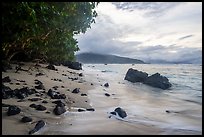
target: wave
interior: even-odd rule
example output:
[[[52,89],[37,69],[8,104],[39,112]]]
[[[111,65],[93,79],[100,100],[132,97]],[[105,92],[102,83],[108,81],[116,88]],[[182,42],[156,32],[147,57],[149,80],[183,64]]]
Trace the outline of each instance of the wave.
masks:
[[[123,122],[126,122],[130,124],[140,124],[148,126],[155,126],[164,130],[163,134],[173,134],[171,133],[180,134],[186,134],[186,131],[189,135],[189,132],[193,134],[201,134],[201,129],[197,127],[193,126],[183,125],[181,126],[180,124],[176,124],[168,123],[160,121],[156,121],[145,117],[138,119],[135,115],[134,117],[128,116],[124,118],[119,117],[121,116],[110,114],[109,118],[113,118],[112,117]]]

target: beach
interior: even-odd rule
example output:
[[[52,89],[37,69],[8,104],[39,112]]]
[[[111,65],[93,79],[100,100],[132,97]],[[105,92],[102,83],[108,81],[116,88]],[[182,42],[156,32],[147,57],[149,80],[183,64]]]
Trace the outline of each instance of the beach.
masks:
[[[42,82],[45,88],[45,94],[43,92],[44,90],[36,90],[40,93],[33,94],[26,98],[21,101],[18,101],[22,99],[12,98],[6,99],[2,99],[2,103],[11,105],[15,105],[21,108],[22,110],[20,114],[12,116],[7,116],[6,111],[7,113],[8,107],[2,107],[2,134],[24,134],[22,135],[28,134],[29,130],[31,130],[35,125],[35,123],[32,124],[32,122],[37,121],[41,119],[45,120],[45,122],[54,124],[63,120],[63,116],[57,116],[53,114],[53,110],[55,105],[51,102],[58,99],[52,99],[47,95],[47,91],[53,87],[58,86],[57,91],[66,95],[66,99],[63,100],[66,104],[66,111],[76,111],[78,110],[73,108],[90,108],[89,101],[87,96],[81,96],[82,93],[86,95],[88,90],[92,88],[90,83],[84,81],[82,76],[80,77],[78,71],[70,69],[66,67],[60,66],[55,66],[59,71],[50,70],[45,67],[49,64],[40,64],[40,67],[36,67],[34,63],[23,63],[26,64],[22,66],[23,69],[28,70],[29,66],[32,69],[28,71],[19,71],[15,74],[15,69],[9,70],[2,74],[2,78],[8,76],[12,81],[8,83],[4,83],[5,86],[9,86],[13,90],[17,88],[19,89],[25,87],[34,88],[36,85],[34,80],[36,79]],[[38,111],[28,106],[33,103],[41,104],[47,108],[45,111]],[[24,116],[28,116],[32,117],[33,121],[28,123],[23,123],[19,120]],[[80,88],[80,94],[76,94],[71,92],[76,88]],[[42,100],[34,101],[30,101],[31,98],[39,98]],[[78,78],[78,80],[73,80],[68,78],[68,76],[71,78]],[[45,74],[44,75],[35,77],[39,73]],[[15,68],[16,64],[12,64],[12,68]],[[47,103],[42,103],[42,101],[47,101]],[[63,76],[62,74],[67,74],[67,76]],[[21,80],[26,82],[18,82]],[[45,113],[48,111],[50,113]],[[56,81],[53,80],[56,79]]]
[[[2,103],[11,105],[15,105],[21,108],[22,110],[18,115],[8,116],[6,114],[8,107],[2,107],[2,134],[5,135],[11,134],[26,135],[35,125],[34,121],[43,120],[47,123],[42,129],[35,133],[38,135],[78,135],[76,134],[84,135],[125,135],[129,134],[136,135],[169,135],[173,134],[186,135],[190,134],[194,135],[198,134],[202,134],[202,105],[193,102],[180,100],[180,99],[172,97],[168,94],[163,94],[162,90],[156,88],[152,88],[139,83],[135,84],[125,81],[115,73],[108,73],[108,70],[101,72],[94,68],[98,65],[84,65],[82,70],[76,70],[70,69],[64,66],[54,66],[58,71],[46,69],[47,64],[40,64],[40,67],[36,67],[34,63],[26,63],[21,67],[25,69],[32,68],[28,72],[24,71],[20,71],[16,74],[14,69],[2,73],[2,78],[9,76],[11,82],[2,84],[10,87],[12,89],[25,87],[33,88],[36,86],[35,79],[41,80],[45,88],[45,93],[41,92],[44,90],[37,90],[40,92],[26,97],[23,101],[17,102],[20,100],[15,98],[6,99],[2,99]],[[58,99],[52,99],[46,94],[48,90],[55,86],[58,86],[57,91],[66,95],[66,99],[62,99],[66,106],[66,112],[56,116],[53,112],[55,105],[51,102]],[[127,117],[123,118],[110,114],[117,106],[122,108],[127,112]],[[28,106],[33,103],[41,104],[47,108],[45,111],[38,111]],[[19,120],[24,116],[29,116],[33,118],[33,122],[23,123]],[[43,100],[33,102],[28,99],[33,98],[37,96],[36,95]],[[71,93],[76,88],[80,88],[80,93]],[[40,71],[43,75],[35,77]],[[103,67],[109,68],[109,65],[100,65]],[[109,83],[108,87],[103,86],[105,83]],[[48,103],[41,103],[45,99]],[[86,111],[92,107],[93,111]],[[25,82],[19,82],[19,80],[24,80]],[[78,78],[77,80],[73,80],[72,78]],[[84,75],[79,76],[80,72]],[[13,63],[13,69],[16,66]],[[168,109],[170,113],[166,113]],[[50,79],[57,79],[55,81]],[[81,94],[87,94],[84,96]],[[81,109],[85,111],[79,111]],[[37,95],[42,93],[42,95]],[[46,113],[48,111],[51,113]]]

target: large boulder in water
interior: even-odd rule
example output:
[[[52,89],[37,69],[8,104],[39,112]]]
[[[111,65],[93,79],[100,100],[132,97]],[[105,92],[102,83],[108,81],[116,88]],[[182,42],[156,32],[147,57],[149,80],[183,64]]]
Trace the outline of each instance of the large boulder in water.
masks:
[[[152,75],[147,78],[144,82],[144,84],[145,84],[155,87],[160,88],[164,90],[170,88],[172,86],[168,79],[164,76],[160,75],[159,73],[156,73]]]
[[[132,69],[131,67],[126,74],[125,79],[126,80],[127,80],[134,83],[137,82],[144,82],[148,76],[149,75],[145,72],[140,71]]]
[[[158,73],[156,73],[148,77],[148,74],[145,72],[140,71],[132,69],[131,67],[126,74],[125,79],[126,80],[127,80],[134,83],[137,82],[141,82],[148,85],[155,87],[160,88],[164,90],[170,88],[172,85],[166,77],[161,75]]]
[[[61,64],[68,67],[69,68],[77,70],[82,70],[82,64],[78,62],[66,61],[65,61]]]

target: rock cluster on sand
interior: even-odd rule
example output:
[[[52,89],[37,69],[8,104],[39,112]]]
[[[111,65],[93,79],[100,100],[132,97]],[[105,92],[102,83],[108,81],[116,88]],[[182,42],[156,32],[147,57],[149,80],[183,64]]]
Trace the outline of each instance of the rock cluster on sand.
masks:
[[[55,69],[54,65],[59,66],[62,64],[62,65],[72,69],[78,70],[82,70],[82,64],[80,62],[66,61],[61,61],[59,62],[53,62],[53,63],[48,65],[46,68],[53,70],[58,70],[56,69]]]
[[[136,82],[140,82],[154,87],[160,88],[164,90],[170,88],[172,85],[166,77],[161,75],[158,73],[156,73],[150,76],[145,72],[140,71],[130,68],[126,74],[126,75],[124,79],[134,83]]]
[[[2,96],[1,94],[2,102],[2,114],[4,114],[2,118],[4,121],[4,125],[14,126],[10,121],[16,120],[22,123],[16,126],[26,130],[17,130],[13,131],[17,134],[27,134],[30,130],[29,134],[33,134],[39,130],[44,126],[46,122],[55,117],[64,114],[67,110],[72,111],[76,111],[70,107],[72,106],[82,108],[78,110],[78,112],[89,111],[96,111],[88,103],[87,99],[87,94],[80,91],[82,88],[86,93],[86,89],[91,87],[77,83],[79,83],[77,80],[83,81],[83,74],[81,73],[62,66],[57,67],[51,64],[42,64],[37,66],[29,62],[20,68],[16,74],[15,69],[8,70],[3,72],[2,81]],[[71,68],[78,70],[82,69],[80,63],[70,63],[72,64]],[[3,134],[9,133],[7,127],[9,126],[4,126],[3,129],[4,130]],[[69,77],[67,79],[59,79],[63,76]],[[71,91],[73,90],[73,92],[66,92],[66,87]],[[15,68],[16,64],[12,64],[13,68]],[[33,125],[37,120],[37,123]]]
[[[51,89],[49,89],[47,95],[48,93],[48,97],[49,96],[53,99],[65,99],[66,97],[66,95],[64,94],[60,94],[57,92]]]
[[[27,87],[26,87],[19,89],[12,90],[11,88],[2,84],[2,99],[7,99],[15,97],[19,99],[23,99],[27,97],[29,95],[36,93],[35,89],[30,89]]]
[[[66,61],[62,62],[62,65],[67,66],[69,68],[77,70],[82,70],[82,64],[78,62]]]

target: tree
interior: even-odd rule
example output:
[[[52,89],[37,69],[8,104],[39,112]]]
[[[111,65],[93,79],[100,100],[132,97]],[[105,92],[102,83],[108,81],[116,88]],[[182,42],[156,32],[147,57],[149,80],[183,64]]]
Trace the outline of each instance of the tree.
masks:
[[[48,61],[56,61],[75,60],[74,52],[79,50],[77,43],[77,40],[72,37],[76,34],[85,33],[87,29],[91,27],[91,24],[95,22],[95,19],[97,15],[96,11],[94,9],[98,3],[94,2],[7,2],[2,2],[2,45],[3,55],[4,59],[11,60],[15,55],[19,53],[23,53],[31,58],[44,58]]]

